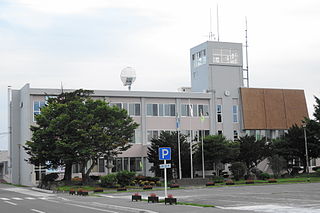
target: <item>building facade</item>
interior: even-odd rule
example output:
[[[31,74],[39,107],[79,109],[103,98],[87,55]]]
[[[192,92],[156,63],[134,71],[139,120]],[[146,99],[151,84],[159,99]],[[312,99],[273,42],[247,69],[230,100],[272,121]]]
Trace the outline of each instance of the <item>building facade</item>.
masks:
[[[178,92],[125,91],[101,90],[94,90],[93,98],[102,99],[110,104],[126,109],[128,113],[140,125],[135,131],[132,147],[109,162],[101,159],[98,164],[93,170],[93,174],[99,175],[114,171],[125,170],[135,171],[144,175],[152,175],[149,170],[151,166],[147,159],[147,148],[152,138],[157,137],[163,131],[177,131],[177,122],[179,122],[179,131],[194,139],[203,129],[206,134],[223,134],[229,139],[233,140],[245,134],[275,138],[282,134],[294,123],[301,124],[301,120],[308,116],[306,104],[303,90],[280,90],[244,88],[242,44],[211,41],[208,41],[190,49],[191,81],[191,88],[185,87]],[[39,166],[34,166],[25,161],[28,157],[23,148],[26,141],[31,139],[30,125],[35,125],[34,115],[41,113],[41,107],[45,105],[46,97],[61,94],[61,89],[50,89],[32,88],[27,83],[22,89],[9,91],[10,109],[10,127],[9,156],[10,160],[9,167],[9,172],[12,178],[12,184],[35,185],[39,179],[41,173],[48,172]],[[74,175],[78,175],[79,165],[74,165]],[[199,120],[204,115],[204,121]]]

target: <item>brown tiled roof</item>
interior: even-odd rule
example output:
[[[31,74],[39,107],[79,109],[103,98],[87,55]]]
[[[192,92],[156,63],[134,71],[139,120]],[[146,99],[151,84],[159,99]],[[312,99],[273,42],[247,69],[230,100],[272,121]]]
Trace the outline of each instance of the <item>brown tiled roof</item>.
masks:
[[[244,129],[250,130],[251,129],[286,129],[290,128],[293,124],[301,125],[304,118],[309,116],[308,115],[304,91],[302,90],[276,89],[267,89],[245,88],[240,88],[241,100],[242,104],[243,120]]]

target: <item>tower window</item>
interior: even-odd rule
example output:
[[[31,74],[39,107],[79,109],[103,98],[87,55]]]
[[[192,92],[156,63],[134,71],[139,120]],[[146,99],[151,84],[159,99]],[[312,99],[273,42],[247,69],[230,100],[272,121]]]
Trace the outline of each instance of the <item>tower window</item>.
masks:
[[[217,121],[218,123],[222,123],[222,105],[217,105],[216,109],[217,117]]]

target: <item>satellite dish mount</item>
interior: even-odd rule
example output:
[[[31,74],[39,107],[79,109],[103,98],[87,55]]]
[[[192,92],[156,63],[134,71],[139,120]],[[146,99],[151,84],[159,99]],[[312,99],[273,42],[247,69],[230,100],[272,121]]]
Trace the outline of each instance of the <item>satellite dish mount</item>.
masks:
[[[122,80],[124,86],[128,86],[128,90],[131,91],[131,86],[135,80],[136,79],[136,75],[135,70],[131,67],[128,67],[124,68],[121,72],[121,76],[120,74],[121,82]]]

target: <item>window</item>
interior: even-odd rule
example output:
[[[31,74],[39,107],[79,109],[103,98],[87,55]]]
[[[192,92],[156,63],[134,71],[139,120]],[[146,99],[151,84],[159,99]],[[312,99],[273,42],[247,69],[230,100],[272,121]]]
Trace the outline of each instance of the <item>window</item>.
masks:
[[[222,122],[222,105],[217,105],[216,109],[217,113],[216,111],[217,115],[217,122],[220,123]]]
[[[233,113],[233,123],[238,123],[238,105],[233,105],[232,111]]]
[[[140,104],[138,103],[129,103],[129,115],[132,116],[139,116],[141,115],[140,110]]]
[[[181,104],[181,115],[184,116],[190,116],[192,117],[197,116],[197,105],[195,104]]]
[[[223,133],[223,131],[222,130],[218,130],[218,135],[222,135]]]
[[[197,67],[202,65],[205,64],[206,64],[206,50],[204,50],[206,49],[202,50],[193,54],[192,57],[192,61],[193,67]]]
[[[110,103],[110,106],[116,106],[121,109],[122,109],[122,103]]]
[[[205,116],[209,116],[209,106],[207,105],[203,105],[199,104],[198,107],[198,115],[201,116],[201,115]]]
[[[239,64],[240,62],[240,57],[239,50],[235,49],[224,49],[218,48],[213,50],[213,62],[216,63],[233,64]]]
[[[234,129],[233,134],[234,142],[236,139],[237,141],[239,137],[238,132],[239,131],[235,130]]]
[[[157,130],[148,130],[147,133],[147,142],[149,142],[150,143],[153,138],[157,139],[159,136],[159,131]]]
[[[105,172],[105,160],[103,159],[99,159],[98,162],[98,172]]]
[[[176,115],[175,108],[175,104],[164,104],[164,115],[167,116],[174,116]]]
[[[45,101],[34,101],[33,104],[33,111],[34,117],[33,115],[33,120],[36,121],[35,116],[35,115],[39,115],[41,112],[41,108],[45,106]]]
[[[158,104],[147,104],[147,116],[158,116]]]

